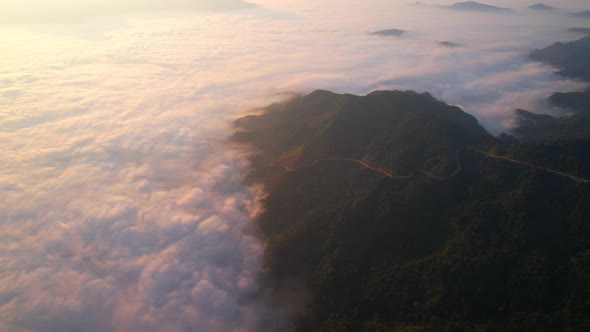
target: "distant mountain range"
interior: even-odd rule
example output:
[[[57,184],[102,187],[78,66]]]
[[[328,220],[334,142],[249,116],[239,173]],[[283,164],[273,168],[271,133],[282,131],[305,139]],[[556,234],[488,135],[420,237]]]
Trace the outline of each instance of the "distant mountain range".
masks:
[[[533,153],[529,151],[525,155],[543,155],[548,164],[561,164],[563,169],[579,172],[590,178],[590,155],[583,151],[590,151],[590,90],[575,92],[556,92],[547,99],[551,104],[569,110],[569,115],[562,117],[555,117],[547,115],[541,115],[522,110],[516,110],[518,122],[513,131],[514,136],[521,142],[527,144],[538,144]],[[550,47],[532,52],[531,57],[537,60],[552,64],[560,68],[559,74],[569,77],[583,79],[590,83],[590,36],[568,43],[556,43]],[[569,163],[563,162],[569,159]]]
[[[547,48],[533,51],[530,55],[533,59],[545,62],[550,63],[560,68],[559,74],[570,77],[581,78],[590,81],[590,36],[585,37],[575,41],[567,43],[558,42]]]
[[[446,7],[454,10],[489,12],[512,12],[512,9],[494,6],[473,1],[469,1],[465,2],[461,2],[457,3]]]
[[[505,135],[508,144],[489,135],[473,117],[424,93],[396,91],[376,91],[364,97],[321,91],[268,107],[263,114],[238,119],[234,140],[256,146],[249,181],[264,182],[269,193],[263,202],[264,212],[256,223],[267,249],[265,265],[277,294],[286,294],[295,279],[308,286],[307,306],[295,323],[295,331],[430,331],[509,330],[562,331],[590,325],[588,295],[590,280],[590,180],[590,121],[582,119],[560,119],[519,110],[520,124],[515,134],[525,145]]]
[[[584,146],[588,148],[588,140],[590,140],[590,114],[586,113],[581,113],[573,116],[563,117],[560,118],[542,114],[537,114],[522,110],[517,110],[516,113],[518,123],[513,132],[514,136],[521,142],[527,144],[538,144],[545,145],[557,142],[573,142],[577,140],[581,142],[585,142]],[[583,170],[587,175],[590,171]],[[580,154],[581,157],[586,154]],[[572,158],[575,160],[581,158]]]
[[[590,35],[590,28],[576,27],[572,28],[570,28],[569,31],[572,32],[583,34]]]
[[[573,14],[574,16],[579,17],[590,18],[590,10],[588,10],[586,11],[580,12]]]
[[[567,93],[560,92],[554,93],[549,99],[552,104],[558,106],[578,112],[582,112],[590,114],[590,91],[587,90],[582,92],[565,92]]]
[[[555,117],[547,115],[540,115],[521,110],[517,111],[518,124],[513,130],[513,134],[520,142],[528,144],[536,144],[551,145],[557,143],[568,151],[575,147],[577,156],[575,157],[568,157],[571,161],[575,161],[575,167],[569,166],[572,169],[576,169],[576,172],[581,172],[590,177],[590,156],[585,151],[590,151],[590,90],[576,92],[557,92],[551,95],[548,99],[551,104],[565,109],[569,111],[568,115],[561,117]],[[567,153],[563,151],[559,154],[563,159]],[[586,160],[584,164],[580,164],[578,160]],[[553,153],[551,155],[555,156],[557,154]]]
[[[550,99],[553,104],[572,109],[573,116],[559,118],[517,109],[517,123],[512,135],[491,136],[472,116],[427,94],[408,91],[376,91],[364,96],[318,91],[266,107],[261,114],[238,118],[233,140],[251,146],[251,171],[246,181],[264,183],[267,193],[256,227],[265,246],[265,271],[280,306],[282,298],[303,298],[293,326],[296,331],[584,331],[590,327],[590,147],[590,92],[555,93]],[[570,43],[560,43],[532,52],[531,57],[560,66],[562,75],[590,80],[590,36]],[[305,285],[305,290],[293,294],[293,285]]]
[[[445,47],[450,48],[454,48],[462,46],[463,45],[447,41],[443,41],[439,42],[439,45]]]
[[[536,10],[545,10],[549,11],[550,10],[554,10],[555,8],[551,6],[547,5],[543,3],[539,3],[529,6],[529,9]]]
[[[371,35],[399,37],[405,34],[406,32],[405,30],[397,29],[386,29],[388,30],[383,30],[372,32]]]

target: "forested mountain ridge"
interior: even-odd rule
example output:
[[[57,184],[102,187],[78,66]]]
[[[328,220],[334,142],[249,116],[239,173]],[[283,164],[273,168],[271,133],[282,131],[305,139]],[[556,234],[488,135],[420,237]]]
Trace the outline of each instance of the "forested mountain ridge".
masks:
[[[530,53],[530,58],[540,61],[551,64],[560,68],[559,74],[564,76],[582,79],[590,83],[590,36],[589,36],[567,43],[558,42],[546,48],[534,51]],[[549,100],[553,105],[565,108],[580,113],[590,113],[590,90],[579,92],[557,92],[550,96]]]
[[[561,68],[560,74],[565,76],[581,78],[586,80],[590,80],[590,35],[577,40],[566,43],[558,42],[546,48],[533,51],[530,55],[533,59],[550,63]]]
[[[590,328],[590,221],[590,185],[540,168],[493,157],[508,153],[517,146],[529,152],[535,145],[507,145],[488,135],[473,117],[426,94],[395,91],[380,91],[364,96],[342,95],[317,90],[306,96],[269,107],[263,114],[238,120],[234,139],[255,146],[259,152],[252,158],[255,178],[265,182],[269,196],[263,201],[264,211],[256,225],[266,245],[266,264],[275,289],[281,292],[294,279],[300,280],[308,287],[309,297],[296,322],[298,331],[396,331],[400,330],[467,331],[476,329],[553,331]],[[406,177],[395,178],[355,163],[335,160],[312,163],[330,157],[353,158]]]
[[[246,117],[238,120],[237,125],[242,129],[234,135],[234,139],[253,143],[264,152],[293,167],[311,162],[318,159],[334,157],[358,159],[396,174],[406,174],[421,170],[444,174],[456,168],[456,151],[465,147],[494,140],[477,122],[475,118],[456,107],[450,106],[437,100],[430,95],[406,91],[377,91],[365,96],[341,95],[326,91],[315,91],[301,98],[272,106],[263,115]]]
[[[532,113],[524,110],[516,110],[517,124],[512,131],[513,135],[522,144],[514,144],[503,147],[500,153],[505,153],[520,159],[542,164],[555,169],[559,169],[570,174],[590,178],[590,90],[571,92],[556,92],[547,99],[552,105],[560,107],[568,112],[563,116],[559,117]],[[559,74],[570,77],[579,78],[589,81],[588,71],[590,67],[590,37],[585,37],[569,43],[556,43],[544,49],[536,50],[531,53],[531,58],[554,65],[560,68]]]

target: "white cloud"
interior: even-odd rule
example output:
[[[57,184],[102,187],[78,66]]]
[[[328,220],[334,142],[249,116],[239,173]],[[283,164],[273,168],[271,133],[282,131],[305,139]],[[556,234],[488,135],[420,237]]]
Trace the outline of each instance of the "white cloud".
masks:
[[[229,121],[245,110],[276,100],[286,91],[306,92],[318,88],[364,94],[377,87],[429,90],[439,97],[472,111],[487,127],[497,131],[509,124],[513,107],[547,108],[542,101],[552,90],[582,88],[580,84],[555,76],[550,67],[530,63],[524,56],[528,50],[561,39],[576,38],[565,31],[575,22],[562,15],[547,21],[546,14],[514,16],[462,16],[401,6],[391,1],[269,1],[259,2],[274,9],[212,14],[193,13],[131,17],[116,24],[106,20],[70,25],[33,27],[4,26],[0,34],[0,175],[0,330],[19,331],[107,330],[120,331],[254,331],[260,323],[267,327],[281,322],[275,308],[265,301],[265,289],[259,278],[262,247],[252,234],[251,219],[260,210],[255,201],[263,194],[259,188],[246,187],[240,182],[248,166],[240,152],[223,142],[231,131]],[[407,37],[392,39],[369,36],[368,32],[385,28],[408,29]],[[451,50],[436,46],[443,39],[466,45]]]
[[[212,11],[252,8],[253,4],[240,0],[54,0],[50,1],[42,0],[3,0],[0,4],[0,24],[32,24],[64,22],[82,22],[107,16],[131,15],[144,12],[183,11],[201,10]]]

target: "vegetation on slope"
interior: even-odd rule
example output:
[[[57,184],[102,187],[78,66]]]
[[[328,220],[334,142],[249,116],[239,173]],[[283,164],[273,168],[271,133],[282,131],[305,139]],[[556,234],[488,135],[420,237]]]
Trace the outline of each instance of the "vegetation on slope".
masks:
[[[395,174],[407,174],[419,171],[427,171],[443,175],[456,169],[456,151],[467,146],[481,143],[492,138],[477,122],[475,118],[456,107],[447,105],[426,94],[396,91],[377,91],[363,97],[337,94],[326,91],[316,91],[308,95],[284,104],[272,105],[264,115],[244,117],[236,122],[240,130],[233,136],[236,140],[252,143],[263,151],[292,166],[303,165],[318,159],[332,157],[355,158],[387,170]]]
[[[275,166],[266,156],[256,160],[258,176],[265,178],[269,195],[263,202],[265,211],[256,224],[267,246],[266,263],[277,290],[293,279],[303,280],[309,289],[309,299],[295,326],[301,331],[387,331],[410,330],[463,331],[479,329],[553,331],[590,329],[590,220],[590,186],[541,169],[487,156],[479,151],[504,152],[518,145],[507,145],[490,137],[472,117],[425,94],[409,92],[378,92],[362,97],[318,91],[284,104],[273,105],[262,115],[240,119],[235,139],[252,144],[282,162],[300,165],[313,160],[337,155],[365,160],[377,166],[413,173],[412,177],[395,179],[356,164],[332,161],[288,172]],[[442,181],[419,172],[429,168],[445,174],[460,166],[460,171]],[[537,145],[519,145],[527,151]]]
[[[585,91],[581,92],[554,93],[549,99],[552,104],[558,106],[565,108],[570,109],[577,112],[590,112],[590,89]]]
[[[530,55],[532,58],[537,60],[550,63],[563,69],[559,73],[565,76],[585,79],[586,80],[590,80],[590,36],[585,37],[575,41],[567,43],[558,42],[544,49],[533,51]]]

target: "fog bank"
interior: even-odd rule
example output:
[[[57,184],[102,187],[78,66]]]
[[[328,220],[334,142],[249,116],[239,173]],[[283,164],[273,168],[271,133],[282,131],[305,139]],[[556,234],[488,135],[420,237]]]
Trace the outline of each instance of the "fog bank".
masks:
[[[258,188],[241,184],[248,165],[241,151],[224,141],[231,133],[231,120],[252,108],[279,100],[282,93],[325,89],[362,95],[376,89],[411,89],[429,92],[474,114],[494,134],[510,127],[516,107],[558,114],[544,99],[555,90],[582,90],[586,85],[554,75],[554,68],[529,61],[525,55],[532,49],[579,37],[566,29],[585,24],[579,19],[556,13],[534,13],[523,10],[507,15],[452,13],[442,9],[416,7],[393,1],[268,1],[257,1],[261,7],[229,12],[161,12],[108,15],[88,21],[3,25],[0,34],[0,186],[0,330],[17,331],[247,331],[283,329],[284,317],[269,300],[260,276],[263,248],[252,234],[252,220],[259,211],[258,200],[265,194]],[[401,37],[372,36],[370,32],[394,28],[408,31]],[[453,48],[440,46],[442,40],[463,45]],[[488,3],[509,6],[506,0]]]

